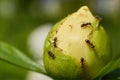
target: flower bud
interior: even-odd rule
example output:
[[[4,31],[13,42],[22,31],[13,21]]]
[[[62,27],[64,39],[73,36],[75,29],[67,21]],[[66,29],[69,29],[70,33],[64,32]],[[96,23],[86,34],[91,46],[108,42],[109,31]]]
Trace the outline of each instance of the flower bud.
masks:
[[[98,17],[94,17],[91,13],[87,6],[83,6],[76,12],[70,15],[58,23],[52,28],[47,37],[44,47],[44,63],[46,70],[50,76],[63,80],[77,80],[75,79],[82,80],[90,80],[94,78],[97,74],[111,59],[112,58],[111,47],[110,41],[106,32],[102,26],[100,25],[100,21],[101,21]]]

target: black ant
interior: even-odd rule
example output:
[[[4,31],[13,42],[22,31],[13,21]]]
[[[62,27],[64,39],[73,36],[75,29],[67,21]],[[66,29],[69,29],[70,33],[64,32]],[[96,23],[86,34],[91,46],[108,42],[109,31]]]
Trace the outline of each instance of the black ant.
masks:
[[[83,57],[82,56],[80,60],[81,62],[82,67],[83,69],[85,65],[85,61]]]
[[[57,48],[57,37],[55,37],[54,40],[53,44],[55,48],[56,46]]]
[[[48,55],[53,59],[55,59],[55,55],[50,51],[48,51]]]
[[[85,42],[90,45],[91,49],[92,48],[96,47],[87,39],[86,38]]]
[[[92,24],[89,22],[87,23],[82,23],[81,27],[87,26]]]

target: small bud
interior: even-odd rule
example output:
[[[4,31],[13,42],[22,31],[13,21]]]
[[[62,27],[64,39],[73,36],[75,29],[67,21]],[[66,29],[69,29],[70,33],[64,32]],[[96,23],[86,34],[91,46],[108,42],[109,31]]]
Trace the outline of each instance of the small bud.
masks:
[[[57,78],[61,80],[92,80],[105,65],[110,62],[110,61],[112,57],[111,44],[108,36],[106,32],[103,27],[99,24],[100,22],[100,20],[98,18],[94,17],[90,11],[87,6],[83,6],[76,12],[70,15],[58,23],[52,28],[47,37],[44,47],[44,63],[46,70],[51,77]]]

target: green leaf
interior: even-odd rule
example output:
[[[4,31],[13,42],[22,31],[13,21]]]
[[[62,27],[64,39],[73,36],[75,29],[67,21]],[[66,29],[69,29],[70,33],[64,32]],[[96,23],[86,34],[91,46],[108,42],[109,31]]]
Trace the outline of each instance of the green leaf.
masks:
[[[36,63],[29,58],[20,51],[17,49],[5,43],[1,42],[0,43],[0,60],[4,61],[9,63],[20,67],[23,68],[34,71],[41,73],[46,74],[46,72],[43,66],[39,64]]]
[[[95,79],[93,80],[101,80],[102,77],[111,72],[118,68],[119,68],[120,62],[120,58],[116,58],[116,59],[111,60],[111,62],[106,65],[103,69],[99,71]],[[120,75],[120,72],[119,73]],[[107,79],[106,78],[106,80],[107,80]]]
[[[120,68],[119,68],[115,70],[106,75],[101,79],[103,80],[120,80]]]

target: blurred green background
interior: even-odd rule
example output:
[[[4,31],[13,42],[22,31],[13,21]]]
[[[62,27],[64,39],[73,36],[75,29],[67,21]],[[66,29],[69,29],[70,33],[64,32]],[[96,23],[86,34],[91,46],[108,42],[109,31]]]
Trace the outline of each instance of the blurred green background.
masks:
[[[28,50],[28,38],[32,31],[41,25],[48,23],[50,23],[54,24],[63,18],[75,11],[79,9],[82,5],[86,5],[90,8],[94,15],[98,15],[102,17],[102,22],[101,24],[105,26],[103,27],[107,30],[112,42],[113,49],[113,53],[117,55],[118,54],[120,53],[120,10],[120,0],[0,0],[0,40],[8,43],[16,47],[26,54],[28,56],[33,59],[32,55],[29,53],[33,53]],[[1,61],[0,62],[0,80],[25,80],[28,71],[23,69],[18,68],[8,64]]]

